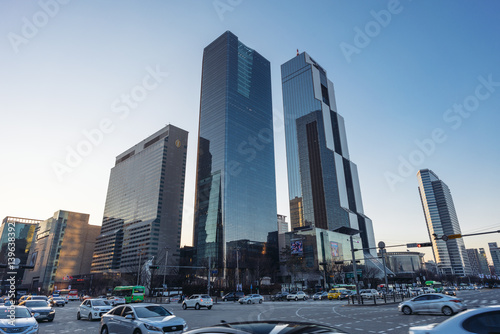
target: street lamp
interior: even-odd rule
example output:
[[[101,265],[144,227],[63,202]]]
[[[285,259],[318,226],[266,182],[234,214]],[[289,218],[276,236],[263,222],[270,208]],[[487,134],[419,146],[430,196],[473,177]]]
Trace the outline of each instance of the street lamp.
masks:
[[[168,247],[165,247],[166,254],[165,255],[165,267],[163,275],[163,286],[162,284],[163,290],[163,297],[164,295],[165,289],[166,275],[168,259],[169,249]]]
[[[355,251],[359,250],[358,249],[354,249],[353,240],[353,236],[360,233],[361,231],[359,230],[343,226],[333,231],[344,234],[349,235],[350,239],[350,243],[352,256],[353,269],[355,281],[357,299],[359,304],[360,299],[359,288],[359,287],[356,262],[355,255]]]

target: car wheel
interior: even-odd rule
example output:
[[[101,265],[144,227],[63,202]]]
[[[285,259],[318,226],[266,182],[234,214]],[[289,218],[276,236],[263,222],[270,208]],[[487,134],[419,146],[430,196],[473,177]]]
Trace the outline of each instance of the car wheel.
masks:
[[[197,303],[195,306],[195,310],[199,310],[200,309],[200,305]]]
[[[100,334],[109,334],[107,327],[108,326],[103,326],[101,329],[101,330]]]
[[[295,297],[295,301],[298,301],[298,297]]]
[[[404,306],[402,310],[403,314],[407,315],[411,315],[412,313],[412,311],[410,307],[406,306]]]
[[[185,310],[187,309],[187,306],[184,302],[182,305],[182,309]]]
[[[260,299],[259,300],[259,304],[262,304],[263,301]]]
[[[446,306],[445,305],[442,309],[442,313],[446,316],[450,316],[453,315],[453,311],[450,307]]]
[[[212,307],[213,306],[207,306],[207,308],[209,311]]]
[[[91,313],[89,313],[88,318],[89,321],[93,321],[93,318]]]
[[[80,320],[81,318],[80,312],[77,312],[77,320]]]
[[[228,299],[223,299],[223,302],[226,302],[227,300]]]
[[[253,301],[249,300],[248,299],[247,304],[251,304],[252,302]]]
[[[141,330],[140,329],[136,329],[133,333],[134,334],[142,334]]]

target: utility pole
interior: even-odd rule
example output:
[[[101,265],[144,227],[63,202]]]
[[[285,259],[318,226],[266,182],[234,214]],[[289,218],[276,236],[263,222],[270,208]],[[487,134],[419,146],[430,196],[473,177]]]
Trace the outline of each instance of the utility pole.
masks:
[[[165,290],[166,276],[167,266],[168,260],[168,256],[169,252],[167,247],[165,247],[166,252],[165,257],[165,267],[163,275],[163,286],[162,284],[163,292],[163,297],[164,295]]]
[[[236,291],[238,291],[239,283],[239,253],[240,247],[236,247],[236,263],[237,261],[236,273],[237,277],[236,278]]]
[[[207,292],[209,296],[210,296],[211,278],[210,276],[211,272],[211,256],[209,256],[208,260],[208,264],[207,285]]]
[[[359,304],[360,293],[359,295],[359,286],[357,272],[357,268],[355,256],[355,251],[353,243],[353,237],[354,236],[350,235],[350,243],[352,256],[353,268],[355,282],[357,299]]]
[[[380,249],[382,257],[383,264],[384,270],[385,283],[386,293],[387,294],[389,290],[388,283],[387,273],[385,255],[385,243],[382,241],[381,240],[378,244],[378,246]]]

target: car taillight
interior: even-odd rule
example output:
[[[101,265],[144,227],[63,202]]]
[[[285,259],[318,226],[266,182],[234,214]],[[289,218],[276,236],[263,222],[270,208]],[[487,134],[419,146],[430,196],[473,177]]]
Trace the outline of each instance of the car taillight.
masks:
[[[203,299],[200,299],[200,302],[203,302]]]
[[[455,299],[449,301],[452,301],[450,302],[461,303],[461,300]]]

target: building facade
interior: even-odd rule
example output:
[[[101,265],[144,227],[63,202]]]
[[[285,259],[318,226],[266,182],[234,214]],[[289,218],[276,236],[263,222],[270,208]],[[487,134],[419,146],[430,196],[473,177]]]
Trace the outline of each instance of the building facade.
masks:
[[[12,271],[16,272],[16,284],[19,286],[22,282],[23,277],[27,266],[29,267],[28,258],[34,238],[36,226],[43,221],[39,220],[7,216],[2,221],[0,241],[0,263],[7,268],[0,269],[2,284],[1,289],[3,293],[8,290],[9,283],[6,280],[11,277],[7,273],[8,271]],[[14,257],[9,256],[9,244],[14,244]],[[15,270],[8,270],[10,265],[14,265]],[[9,261],[9,258],[13,259],[15,262]]]
[[[202,74],[197,165],[193,244],[196,250],[196,265],[205,265],[210,261],[211,266],[218,269],[219,275],[231,278],[237,265],[236,260],[246,250],[237,245],[265,243],[269,232],[276,231],[276,195],[270,63],[257,52],[240,42],[237,37],[228,30],[204,49]]]
[[[282,84],[285,127],[291,225],[292,229],[309,226],[333,231],[342,227],[348,227],[359,230],[363,248],[376,247],[372,222],[364,213],[359,183],[357,167],[349,158],[349,154],[344,119],[337,111],[336,101],[333,83],[327,77],[326,71],[306,53],[301,53],[281,66]],[[372,256],[377,253],[373,249]]]
[[[440,238],[444,235],[462,234],[450,190],[446,184],[438,178],[436,174],[428,169],[422,169],[417,174],[419,185],[419,192],[430,239],[432,243],[432,247],[434,256],[439,269],[444,274],[463,276],[471,275],[471,270],[469,260],[463,238],[452,239],[445,241]]]
[[[467,252],[471,269],[471,274],[475,276],[478,276],[483,273],[481,271],[480,260],[480,256],[478,249],[467,249]]]
[[[479,248],[479,262],[480,270],[481,274],[486,275],[490,275],[490,271],[487,257],[486,253],[484,249],[485,248]]]
[[[30,291],[48,293],[55,290],[67,287],[70,277],[89,274],[96,239],[99,234],[100,226],[88,225],[89,215],[87,214],[60,210],[54,213],[52,217],[39,223],[36,228],[34,239],[29,255],[28,264],[34,268],[25,272],[22,287],[29,289]]]
[[[412,274],[420,270],[424,269],[424,254],[419,252],[384,252],[386,259],[386,265],[393,273],[398,274]]]
[[[500,275],[500,248],[498,248],[498,246],[496,242],[490,242],[492,243],[488,243],[489,248],[491,257],[493,262],[493,266],[495,270],[496,275]]]
[[[150,260],[163,264],[167,262],[169,266],[179,265],[181,231],[183,208],[188,133],[172,125],[168,125],[116,157],[116,164],[111,170],[101,231],[97,241],[92,264],[92,272],[136,272],[140,263]],[[167,268],[163,265],[156,273],[163,274]]]

